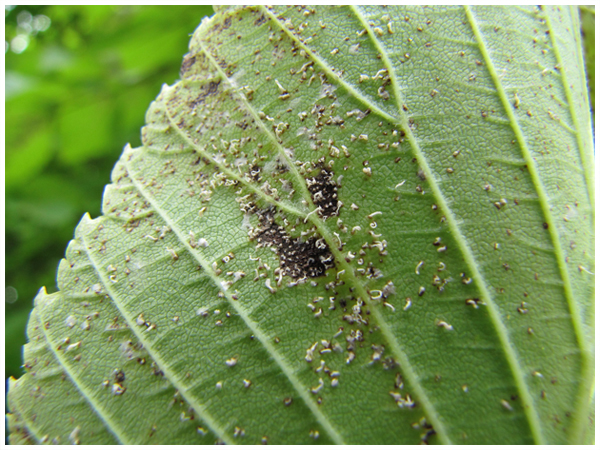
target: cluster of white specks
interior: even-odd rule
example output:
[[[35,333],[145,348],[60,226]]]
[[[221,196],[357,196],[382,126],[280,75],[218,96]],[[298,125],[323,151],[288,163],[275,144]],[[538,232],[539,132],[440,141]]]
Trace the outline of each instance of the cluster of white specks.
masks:
[[[517,308],[517,311],[521,314],[526,314],[530,311],[527,308],[527,303],[522,301],[520,307]]]
[[[448,283],[452,281],[452,278],[444,278],[442,279],[441,277],[434,273],[433,277],[432,278],[432,285],[435,286],[440,293],[444,291],[445,287]]]
[[[373,344],[370,348],[374,351],[373,352],[371,356],[371,363],[375,362],[380,360],[384,352],[385,348],[383,345],[377,345]]]
[[[237,357],[232,357],[228,359],[225,362],[228,367],[232,367],[236,365],[238,361]]]
[[[428,438],[435,434],[432,426],[427,421],[425,417],[422,417],[419,422],[412,423],[411,425],[413,429],[418,430],[424,430],[422,434],[420,435],[421,443],[428,444]]]
[[[79,435],[80,431],[80,427],[78,426],[73,429],[69,436],[69,439],[72,445],[79,445],[80,443]]]
[[[479,309],[479,305],[485,304],[478,298],[470,298],[465,301],[465,303],[470,306],[471,306],[475,309]]]
[[[439,319],[437,320],[436,321],[436,326],[444,328],[447,331],[451,331],[454,329],[451,325],[444,321]]]
[[[322,378],[319,378],[319,382],[317,386],[311,388],[311,393],[316,394],[318,394],[324,386],[324,383]]]
[[[389,393],[400,408],[414,408],[416,405],[409,394],[403,395],[397,392],[391,391]]]
[[[72,328],[77,324],[77,320],[76,319],[72,314],[65,319],[65,325],[70,328]]]
[[[306,348],[306,353],[305,360],[310,363],[311,362],[313,361],[313,354],[316,349],[318,342],[315,342],[312,346],[307,349]]]

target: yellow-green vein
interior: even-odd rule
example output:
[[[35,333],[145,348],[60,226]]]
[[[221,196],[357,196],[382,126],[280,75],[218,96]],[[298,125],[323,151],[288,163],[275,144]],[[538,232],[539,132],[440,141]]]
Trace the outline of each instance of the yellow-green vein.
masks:
[[[556,33],[553,27],[552,19],[547,6],[542,6],[542,11],[544,11],[554,54],[560,69],[560,75],[572,120],[575,127],[575,132],[580,158],[584,172],[589,200],[592,207],[592,218],[595,205],[594,202],[594,170],[593,157],[591,151],[591,136],[588,136],[591,130],[584,130],[582,126],[577,113],[574,108],[573,94],[566,77],[564,64],[560,53],[556,37]],[[584,65],[581,51],[582,45],[580,40],[579,31],[580,26],[578,22],[575,18],[576,11],[571,7],[571,15],[573,19],[572,27],[572,31],[575,37],[577,53],[579,57],[578,63],[583,69]],[[584,88],[584,98],[587,107],[588,99]],[[580,81],[583,86],[587,86],[587,82],[584,79]],[[580,69],[581,76],[584,77],[585,71]],[[584,143],[584,135],[587,139]]]
[[[223,292],[229,303],[253,334],[266,350],[269,355],[281,369],[293,387],[326,432],[336,444],[344,444],[342,437],[320,410],[317,404],[309,394],[310,390],[301,383],[285,360],[276,350],[270,340],[242,307],[240,302],[234,300],[229,292],[223,285],[221,280],[212,268],[210,263],[201,255],[199,251],[192,248],[184,232],[170,219],[168,215],[144,189],[141,183],[137,182],[130,168],[125,164],[131,180],[138,191],[152,206],[158,214],[166,223],[184,246],[186,250],[200,265],[205,273],[209,275],[216,287]]]
[[[89,244],[85,241],[85,233],[83,229],[78,237],[84,245],[88,258],[94,269],[104,288],[115,304],[117,306],[129,328],[146,350],[150,356],[158,365],[170,382],[180,393],[194,410],[199,414],[202,419],[218,438],[222,439],[226,443],[232,444],[234,443],[227,435],[225,431],[208,413],[202,404],[193,396],[189,393],[182,376],[178,376],[177,372],[173,371],[159,353],[155,350],[152,342],[147,339],[145,334],[141,332],[136,324],[135,319],[126,313],[116,292],[114,292],[109,281],[101,270],[99,262],[95,261],[89,248]],[[91,225],[93,222],[90,216],[86,214],[82,220],[80,226]],[[130,180],[139,192],[139,183],[130,176]],[[104,216],[96,220],[112,220],[110,217]]]
[[[493,62],[478,26],[476,19],[467,5],[465,9],[467,17],[480,48],[484,61],[496,88],[501,102],[508,117],[534,185],[539,198],[539,203],[546,221],[551,241],[553,245],[559,271],[563,283],[565,295],[577,341],[581,351],[583,374],[588,372],[589,358],[587,346],[581,321],[581,312],[572,290],[571,281],[568,273],[556,223],[550,209],[550,201],[538,172],[537,165],[532,155],[504,88],[497,73]],[[581,391],[578,396],[579,400],[584,395]],[[534,409],[525,413],[533,414]],[[541,444],[541,430],[538,430],[540,439]],[[582,386],[586,384],[581,382],[580,391]],[[584,396],[587,397],[587,389]]]
[[[418,398],[428,418],[433,425],[440,440],[445,443],[451,443],[448,433],[433,404],[422,387],[417,374],[412,368],[407,354],[403,351],[382,315],[376,308],[373,313],[394,354],[400,363],[407,381],[413,389],[416,398]],[[271,12],[267,10],[269,15],[298,45],[303,46],[307,52],[328,74],[339,82],[349,93],[358,98],[365,104],[369,106],[371,110],[392,123],[398,123],[398,119],[389,115],[365,98],[351,86],[346,83],[338,76],[312,51],[299,41],[297,37],[290,33]],[[329,246],[331,250],[341,267],[345,268],[347,276],[353,284],[365,302],[369,302],[370,298],[364,286],[357,280],[352,267],[345,260],[344,255],[337,249],[337,245],[330,231],[320,219],[313,219],[312,221]],[[365,29],[371,29],[365,23]]]
[[[590,150],[591,140],[589,136],[589,130],[584,130],[574,108],[574,102],[571,90],[565,75],[565,70],[559,49],[551,16],[546,5],[541,7],[544,12],[554,53],[560,69],[561,78],[573,122],[576,129],[576,135],[581,164],[584,171],[590,204],[592,221],[595,222],[594,213],[595,206],[594,201],[594,173],[593,156]],[[582,355],[583,375],[583,382],[581,382],[575,405],[575,413],[572,419],[573,426],[570,433],[570,443],[580,443],[579,437],[583,435],[590,403],[590,398],[593,393],[594,379],[594,372],[593,353],[590,349],[583,332],[583,324],[578,321],[574,323],[579,344],[584,350]],[[572,29],[575,39],[579,66],[584,67],[579,30],[581,26],[576,18],[578,14],[576,7],[570,6],[570,13],[572,20]],[[571,314],[577,314],[577,319],[581,317],[577,302],[573,299],[575,310],[571,309],[571,304],[569,303]],[[588,98],[584,89],[584,99],[588,105]],[[563,257],[557,255],[559,262],[563,263]],[[583,86],[587,85],[586,80],[580,80]],[[585,72],[581,70],[581,75],[583,78]]]
[[[110,415],[101,405],[93,402],[93,393],[78,383],[75,375],[62,354],[55,349],[60,346],[55,346],[51,341],[51,337],[46,328],[42,324],[46,322],[42,316],[43,309],[36,304],[36,309],[38,322],[38,326],[44,336],[48,348],[58,363],[63,369],[73,384],[85,400],[103,423],[107,426],[107,430],[114,435],[118,442],[122,444],[132,444],[134,443],[126,438],[125,430],[122,430],[117,423],[109,419]],[[47,294],[44,287],[41,291],[44,296],[43,301],[48,303],[49,300],[54,301],[53,297],[61,295],[60,291],[52,296]]]

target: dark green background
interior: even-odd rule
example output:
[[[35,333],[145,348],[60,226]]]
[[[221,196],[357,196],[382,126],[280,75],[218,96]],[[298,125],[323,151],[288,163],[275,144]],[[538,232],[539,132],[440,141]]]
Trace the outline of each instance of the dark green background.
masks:
[[[21,348],[25,341],[25,325],[36,293],[42,285],[50,292],[56,291],[56,268],[76,225],[87,210],[93,217],[99,216],[103,189],[110,181],[110,172],[126,143],[136,146],[140,144],[140,131],[148,105],[158,94],[163,83],[172,84],[178,77],[179,68],[191,34],[204,16],[212,14],[212,8],[204,6],[20,6],[5,10],[5,39],[9,44],[18,33],[28,34],[28,47],[19,55],[9,48],[5,55],[6,70],[5,203],[5,266],[6,376],[18,376],[22,373]],[[33,17],[44,15],[52,21],[46,31],[31,32],[27,12]]]

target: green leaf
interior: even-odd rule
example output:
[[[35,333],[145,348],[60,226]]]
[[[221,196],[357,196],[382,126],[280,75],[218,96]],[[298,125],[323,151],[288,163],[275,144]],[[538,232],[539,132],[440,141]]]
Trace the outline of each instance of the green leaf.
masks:
[[[592,115],[595,107],[595,22],[595,7],[580,6],[581,24],[583,43],[589,93],[592,110]]]
[[[57,294],[39,293],[31,319],[28,349],[35,344],[58,376],[40,378],[44,360],[30,352],[25,354],[26,375],[11,385],[9,396],[14,441],[53,439],[86,443],[372,443],[573,443],[594,440],[590,418],[594,373],[594,220],[592,135],[576,7],[391,7],[223,8],[196,30],[182,66],[182,80],[164,88],[148,110],[142,148],[125,148],[105,192],[101,218],[83,217],[59,267]],[[78,410],[56,417],[63,404]]]

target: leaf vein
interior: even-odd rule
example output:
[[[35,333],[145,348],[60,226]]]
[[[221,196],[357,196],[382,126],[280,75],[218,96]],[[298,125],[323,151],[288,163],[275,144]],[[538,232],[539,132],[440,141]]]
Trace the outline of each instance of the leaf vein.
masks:
[[[590,159],[587,145],[583,141],[583,136],[589,132],[584,133],[581,125],[574,107],[574,102],[571,90],[567,81],[562,59],[557,43],[557,36],[553,29],[551,17],[546,6],[542,6],[542,10],[545,12],[547,25],[550,32],[549,34],[555,56],[560,69],[560,77],[562,82],[569,107],[569,111],[576,131],[572,131],[577,137],[580,158],[585,171],[585,178],[588,191],[588,195],[591,205],[594,206],[594,182],[593,163]],[[576,36],[579,64],[583,66],[583,60],[580,53],[582,45],[577,36]],[[574,29],[579,30],[579,23],[573,23]],[[571,8],[571,16],[574,16],[574,12]],[[585,72],[581,71],[582,75]]]
[[[548,226],[548,230],[556,257],[558,269],[562,280],[567,304],[571,313],[571,318],[576,338],[581,350],[582,364],[584,371],[589,362],[587,345],[583,333],[579,306],[574,297],[555,218],[551,212],[550,200],[538,172],[538,166],[526,142],[525,137],[511,106],[507,95],[496,72],[495,66],[479,29],[476,19],[467,5],[464,10],[477,40],[483,57],[491,77],[497,89],[499,98],[509,119],[527,165],[529,173],[539,197],[539,203]],[[543,443],[538,415],[534,413],[535,409],[526,407],[525,411],[531,422],[536,440]],[[529,392],[525,388],[523,393],[527,395],[523,400],[527,403],[532,404]],[[585,383],[581,382],[582,388]]]
[[[196,251],[190,246],[184,234],[170,218],[168,214],[157,205],[155,201],[136,180],[126,162],[124,163],[137,189],[151,204],[155,210],[165,221],[181,242],[185,247],[188,253],[192,255],[210,277],[214,283],[216,287],[223,291],[225,296],[228,301],[272,358],[276,362],[305,403],[314,416],[337,444],[345,443],[337,431],[325,416],[319,409],[315,401],[310,397],[308,388],[304,387],[293,371],[269,341],[267,337],[255,321],[253,321],[244,309],[242,309],[239,302],[234,301],[227,289],[224,288],[220,279],[213,270],[208,262]]]
[[[573,420],[576,425],[571,430],[570,437],[572,443],[579,442],[578,437],[584,433],[583,431],[591,395],[593,393],[594,355],[584,335],[583,324],[578,302],[574,298],[561,247],[557,255],[561,276],[566,277],[565,284],[565,290],[567,294],[567,299],[578,343],[582,351],[582,371],[583,375],[575,402],[575,416]],[[560,68],[560,74],[575,130],[571,132],[576,136],[580,159],[584,172],[588,195],[591,207],[591,216],[594,217],[594,181],[593,162],[591,158],[591,153],[586,150],[590,147],[583,140],[585,135],[587,142],[590,143],[589,130],[584,131],[574,107],[574,100],[566,77],[562,59],[557,43],[557,38],[547,6],[541,6],[544,12],[554,53]],[[582,45],[579,34],[580,27],[576,7],[570,6],[570,13],[572,20],[572,28],[575,38],[579,66],[583,68]],[[551,236],[558,242],[558,230],[552,230]],[[587,105],[587,90],[584,89],[584,97]],[[580,76],[584,77],[585,70],[580,70]],[[586,82],[582,79],[582,85],[587,86]]]
[[[208,413],[205,409],[188,391],[188,389],[177,374],[171,370],[169,366],[154,348],[154,343],[149,341],[136,325],[135,318],[131,317],[123,310],[119,297],[112,289],[109,282],[103,274],[99,267],[99,263],[95,261],[85,239],[85,233],[82,232],[80,238],[85,248],[88,258],[93,265],[96,273],[108,295],[112,298],[128,325],[130,330],[143,345],[146,350],[151,357],[158,365],[168,379],[192,407],[203,419],[208,427],[220,438],[226,443],[234,443],[228,437],[225,432]],[[134,177],[130,176],[130,179],[138,190],[143,196],[143,192],[139,187],[139,183],[135,181]],[[84,220],[88,223],[92,223],[92,219],[87,214],[82,221]],[[151,201],[147,196],[146,198]]]
[[[52,343],[48,332],[45,326],[43,326],[42,312],[41,308],[38,308],[38,326],[41,329],[47,343],[47,347],[53,355],[58,364],[62,367],[67,374],[69,378],[85,400],[100,419],[106,426],[108,431],[113,434],[119,443],[126,444],[130,443],[125,436],[124,431],[118,425],[109,418],[110,416],[101,405],[97,404],[93,401],[93,395],[82,385],[78,382],[75,375],[65,361],[65,358],[56,349]],[[50,297],[43,288],[44,301]],[[55,295],[61,295],[60,292]]]
[[[260,126],[276,148],[280,156],[285,160],[290,171],[299,183],[302,195],[307,202],[310,202],[311,196],[296,167],[286,153],[280,142],[273,133],[260,118],[255,109],[250,104],[243,93],[236,89],[234,84],[230,78],[225,73],[206,47],[199,41],[200,47],[207,58],[219,74],[222,79],[228,83],[236,94],[252,117]]]

